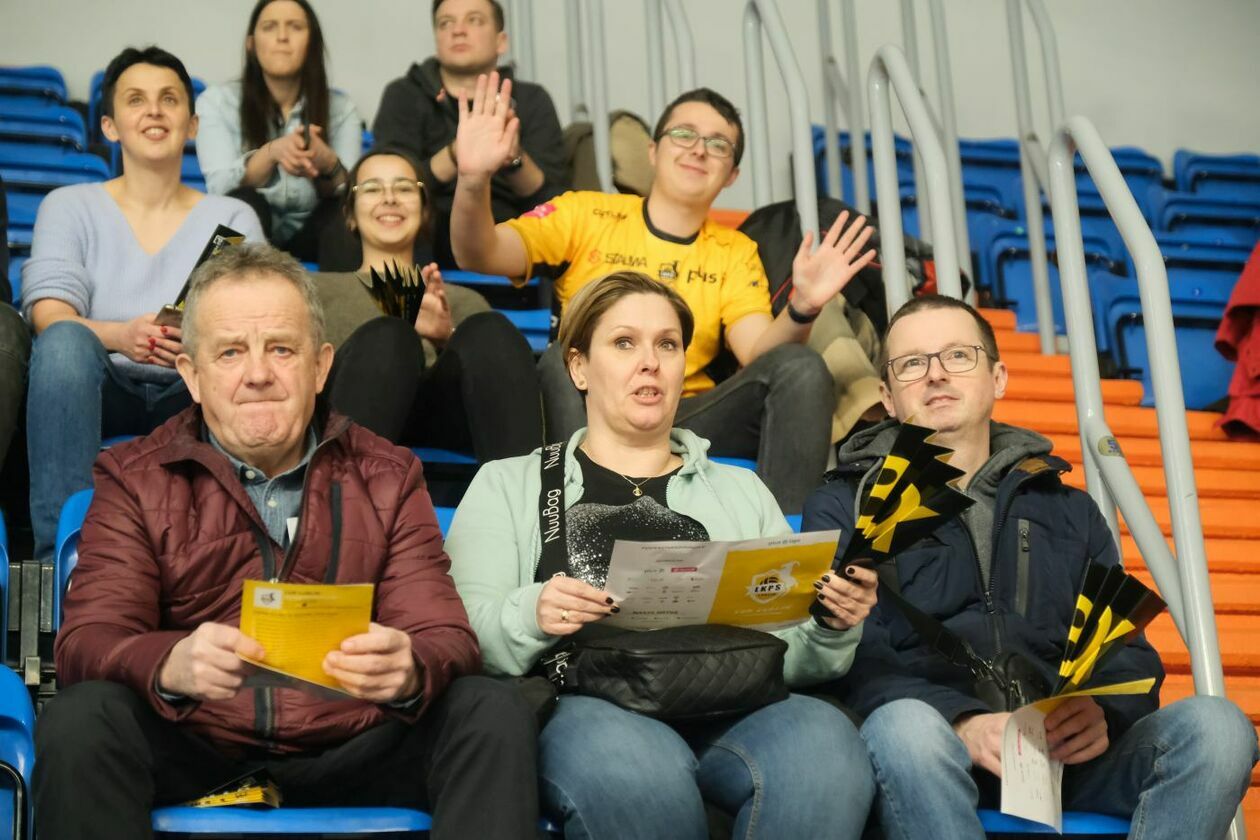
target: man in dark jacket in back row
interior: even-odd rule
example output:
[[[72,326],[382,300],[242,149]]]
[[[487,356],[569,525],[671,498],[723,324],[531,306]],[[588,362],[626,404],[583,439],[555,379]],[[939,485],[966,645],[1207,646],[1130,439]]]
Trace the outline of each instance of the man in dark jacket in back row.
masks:
[[[242,245],[201,265],[189,285],[178,367],[196,403],[148,436],[103,451],[95,467],[95,490],[54,650],[61,690],[39,718],[34,789],[40,836],[60,840],[150,837],[150,808],[194,799],[246,773],[265,770],[277,784],[286,805],[404,805],[432,810],[434,837],[533,837],[537,813],[534,716],[514,687],[478,675],[480,650],[453,582],[419,461],[409,452],[316,405],[332,363],[333,348],[323,341],[324,317],[311,280],[294,259],[265,245]],[[369,632],[351,636],[319,664],[348,697],[246,684],[255,669],[237,654],[261,659],[267,651],[239,630],[243,584],[246,579],[311,584],[374,584]]]
[[[442,267],[456,265],[449,246],[449,220],[457,176],[454,142],[458,125],[458,99],[461,94],[471,102],[478,75],[493,72],[509,46],[502,7],[497,0],[433,0],[432,13],[436,55],[411,66],[406,75],[390,83],[384,91],[373,127],[374,143],[408,149],[422,164],[424,181],[434,206],[433,256]],[[566,162],[562,131],[552,100],[542,86],[517,79],[513,88],[513,112],[520,121],[519,141],[513,155],[492,179],[493,211],[496,223],[512,219],[568,189],[570,178]],[[505,78],[513,78],[510,67],[499,69]]]
[[[1086,563],[1118,564],[1117,549],[1102,515],[1090,497],[1059,479],[1071,466],[1051,453],[1051,441],[1033,432],[992,421],[993,403],[1004,394],[1007,378],[991,326],[962,301],[934,295],[911,300],[890,319],[880,363],[884,404],[893,420],[857,434],[840,450],[838,467],[804,507],[803,530],[854,529],[856,499],[896,437],[899,419],[937,430],[934,441],[955,451],[949,463],[965,471],[959,483],[975,504],[899,555],[881,574],[882,583],[898,585],[904,598],[966,640],[983,659],[1013,650],[1027,657],[1053,686]],[[1158,686],[1164,671],[1155,652],[1141,635],[1099,668],[1090,683],[1101,685],[1154,676],[1157,687],[1145,696],[1073,697],[1045,719],[1050,756],[1064,763],[1063,807],[1133,816],[1130,838],[1222,838],[1246,789],[1257,754],[1256,733],[1246,716],[1230,701],[1202,695],[1158,709]],[[881,586],[880,602],[866,622],[854,663],[846,677],[846,701],[867,719],[862,729],[880,786],[877,802],[884,831],[889,838],[983,838],[976,805],[997,806],[987,800],[1002,772],[1002,735],[1011,711],[982,701],[971,674],[925,644]]]

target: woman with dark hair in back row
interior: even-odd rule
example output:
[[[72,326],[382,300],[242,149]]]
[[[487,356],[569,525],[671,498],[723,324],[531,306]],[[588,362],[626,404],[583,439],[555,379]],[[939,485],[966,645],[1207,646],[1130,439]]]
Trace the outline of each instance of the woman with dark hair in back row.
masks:
[[[325,64],[325,46],[319,21],[307,0],[259,0],[251,13],[245,40],[245,60],[240,80],[207,89],[196,101],[202,123],[196,151],[209,192],[242,198],[256,210],[271,242],[305,261],[317,261],[323,228],[338,224],[336,192],[346,183],[347,170],[358,159],[362,141],[362,123],[348,95],[329,88]]]

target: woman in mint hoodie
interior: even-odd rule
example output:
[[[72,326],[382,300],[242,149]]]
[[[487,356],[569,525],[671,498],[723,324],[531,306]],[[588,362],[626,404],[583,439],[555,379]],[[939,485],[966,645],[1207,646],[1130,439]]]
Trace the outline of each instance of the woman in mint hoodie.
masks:
[[[619,609],[604,588],[614,540],[734,540],[791,533],[770,492],[751,471],[712,462],[706,456],[707,442],[689,431],[672,427],[684,379],[685,351],[694,323],[685,302],[669,286],[634,272],[622,272],[592,283],[567,306],[558,337],[574,384],[585,396],[589,427],[574,434],[565,450],[563,500],[568,573],[540,580],[541,536],[539,506],[541,452],[487,463],[477,475],[459,507],[446,544],[454,578],[479,637],[488,672],[513,675],[527,674],[555,644]],[[562,822],[566,838],[706,838],[706,801],[733,817],[735,837],[860,836],[874,790],[872,771],[858,732],[843,713],[822,700],[796,694],[731,721],[674,727],[590,696],[564,695],[540,736],[540,772],[544,808]],[[875,600],[875,574],[856,569],[853,583],[831,574],[814,584],[831,616],[817,623],[812,619],[777,633],[788,645],[783,674],[789,687],[804,687],[841,677],[849,667],[864,619]]]

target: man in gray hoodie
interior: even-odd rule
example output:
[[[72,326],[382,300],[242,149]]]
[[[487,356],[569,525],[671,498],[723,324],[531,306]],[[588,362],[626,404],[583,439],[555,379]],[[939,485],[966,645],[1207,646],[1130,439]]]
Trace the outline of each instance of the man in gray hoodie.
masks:
[[[457,172],[453,144],[458,124],[458,97],[463,93],[470,102],[478,75],[492,72],[509,47],[502,8],[498,0],[434,0],[432,10],[436,55],[413,65],[406,74],[386,86],[373,127],[374,143],[405,148],[421,162],[423,179],[434,207],[434,258],[443,266],[455,266],[449,247],[449,218]],[[492,205],[496,222],[509,220],[568,189],[569,183],[561,128],[553,102],[543,86],[515,79],[513,90],[515,116],[522,122],[515,156],[492,178]],[[511,78],[511,68],[500,68],[500,74]]]

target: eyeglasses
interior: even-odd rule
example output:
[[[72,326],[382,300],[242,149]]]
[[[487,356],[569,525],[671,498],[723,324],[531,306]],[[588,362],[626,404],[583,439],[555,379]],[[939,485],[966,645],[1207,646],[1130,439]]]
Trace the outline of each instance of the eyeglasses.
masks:
[[[424,185],[421,181],[402,178],[398,178],[387,184],[379,179],[370,179],[352,187],[352,191],[358,196],[377,201],[382,200],[388,191],[398,202],[416,200],[420,195],[420,188]]]
[[[677,127],[664,131],[662,135],[670,138],[674,144],[682,148],[692,149],[698,140],[703,139],[707,152],[718,158],[728,158],[734,155],[734,144],[727,138],[720,135],[701,136],[695,129],[685,127]]]
[[[924,378],[928,373],[932,358],[938,359],[944,371],[957,374],[969,372],[977,367],[980,353],[987,352],[981,345],[950,347],[938,352],[926,354],[909,354],[890,360],[887,364],[895,379],[902,382],[913,382]]]

